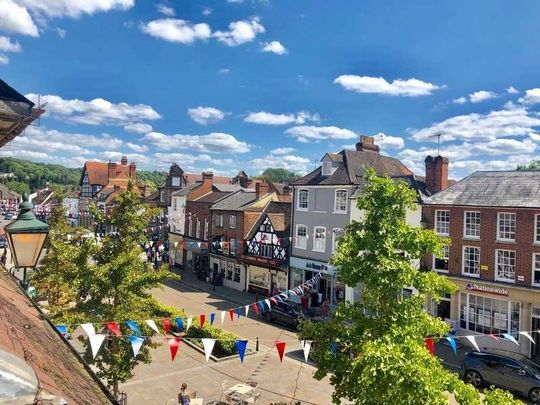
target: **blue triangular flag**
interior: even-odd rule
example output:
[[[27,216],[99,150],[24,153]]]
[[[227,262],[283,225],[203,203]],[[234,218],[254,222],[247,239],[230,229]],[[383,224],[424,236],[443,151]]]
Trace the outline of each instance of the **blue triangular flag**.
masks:
[[[450,344],[455,354],[457,354],[457,347],[455,339],[453,336],[447,336],[446,338]]]
[[[67,326],[62,324],[58,324],[60,325],[55,325],[56,328],[62,335],[66,335],[67,333]]]
[[[275,298],[281,302],[283,302],[283,298],[279,295],[276,295]]]
[[[130,342],[132,346],[133,353],[133,357],[136,357],[139,351],[143,344],[144,340],[144,338],[138,336],[130,335],[129,338]]]
[[[511,334],[507,333],[503,333],[502,336],[507,339],[511,341],[519,346],[519,343]]]
[[[330,351],[335,355],[337,352],[337,343],[335,342],[331,342],[329,345]]]
[[[214,325],[213,324],[215,320],[215,313],[211,313],[210,316],[210,325]]]
[[[235,344],[240,358],[241,363],[243,363],[243,361],[247,345],[248,341],[246,340],[235,340]]]
[[[260,308],[262,313],[266,312],[266,308],[264,304],[263,305],[262,301],[258,301],[260,302],[257,302],[257,304]]]
[[[237,309],[236,307],[236,311],[235,309],[237,316],[237,318],[240,318],[242,310],[242,308],[238,307]]]
[[[180,332],[182,331],[184,327],[183,326],[183,321],[181,317],[176,317],[176,322],[179,333]]]
[[[127,326],[136,334],[139,335],[141,335],[140,329],[138,327],[136,322],[131,320],[127,320],[129,321],[126,321]]]

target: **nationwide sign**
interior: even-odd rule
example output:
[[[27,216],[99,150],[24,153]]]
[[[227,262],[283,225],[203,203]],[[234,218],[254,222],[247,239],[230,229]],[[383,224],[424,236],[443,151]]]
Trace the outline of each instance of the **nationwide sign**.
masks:
[[[500,287],[494,287],[480,284],[476,283],[468,283],[466,287],[467,290],[484,292],[497,295],[508,296],[508,292],[509,291],[504,288]]]

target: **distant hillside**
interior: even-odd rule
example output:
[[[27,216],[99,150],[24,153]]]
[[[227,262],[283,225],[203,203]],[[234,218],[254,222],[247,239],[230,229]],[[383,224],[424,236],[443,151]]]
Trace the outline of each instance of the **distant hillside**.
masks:
[[[0,178],[0,182],[4,183],[8,188],[21,194],[31,192],[45,187],[47,182],[53,185],[60,186],[63,188],[74,189],[78,187],[83,168],[68,168],[60,165],[40,163],[8,157],[9,158],[0,158],[0,173],[13,173],[16,178]],[[165,181],[166,173],[155,171],[141,171],[137,170],[137,177],[151,188],[155,189]]]

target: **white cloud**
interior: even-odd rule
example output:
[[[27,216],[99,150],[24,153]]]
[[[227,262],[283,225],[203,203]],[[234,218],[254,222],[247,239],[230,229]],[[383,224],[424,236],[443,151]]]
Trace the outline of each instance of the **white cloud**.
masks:
[[[11,0],[0,0],[0,31],[30,36],[34,37],[38,37],[39,35],[38,29],[27,9]]]
[[[223,120],[228,113],[222,111],[216,108],[212,107],[207,107],[200,106],[188,109],[188,113],[192,120],[201,125],[206,125],[211,123],[215,123]]]
[[[157,11],[162,14],[168,17],[174,17],[176,14],[174,8],[171,7],[164,4],[158,4],[156,7]]]
[[[288,53],[288,50],[278,41],[270,41],[272,42],[267,42],[262,44],[262,51],[264,52],[268,52],[273,53],[279,55],[284,55]]]
[[[540,103],[540,88],[535,88],[527,90],[526,89],[525,96],[519,99],[520,102],[527,104],[536,104]]]
[[[318,122],[320,118],[318,114],[313,114],[305,111],[301,111],[295,114],[276,114],[260,111],[262,112],[250,113],[244,118],[244,122],[266,125],[280,125],[293,124],[300,125],[310,121],[314,122]]]
[[[269,155],[261,158],[257,158],[251,161],[253,168],[262,171],[267,168],[286,168],[286,169],[296,173],[303,174],[307,173],[310,162],[309,159],[294,155],[281,155],[277,156]]]
[[[136,144],[129,142],[127,142],[126,145],[127,147],[135,152],[142,153],[147,151],[148,149],[149,148],[145,145],[141,144]]]
[[[383,149],[401,149],[404,147],[405,143],[403,138],[394,136],[387,135],[381,132],[373,136],[376,140],[376,144],[380,146],[382,150]]]
[[[101,98],[97,98],[89,101],[85,101],[76,99],[67,100],[55,95],[45,95],[41,97],[42,103],[47,101],[46,114],[66,122],[91,125],[127,125],[136,122],[140,122],[144,120],[155,120],[162,117],[152,107],[144,104],[130,105],[126,103],[119,103],[115,104]],[[33,101],[37,101],[39,95],[35,94],[27,94],[26,97]]]
[[[101,149],[105,148],[112,149],[117,149],[123,145],[123,141],[106,133],[99,136],[59,131],[54,129],[50,130],[42,126],[29,126],[25,131],[25,136],[34,139],[69,144],[76,145],[85,148],[94,148]],[[18,136],[15,140],[19,138]]]
[[[333,126],[317,127],[319,126],[296,126],[286,130],[285,133],[294,137],[300,142],[306,143],[313,140],[336,139],[350,139],[355,138],[358,136],[354,131]]]
[[[264,33],[265,29],[258,17],[253,17],[248,20],[243,20],[230,23],[228,31],[217,31],[212,35],[219,41],[229,46],[237,46],[254,40],[257,34]]]
[[[231,70],[227,68],[221,68],[223,69],[219,69],[218,72],[220,74],[227,74],[231,72]]]
[[[507,88],[506,91],[509,94],[517,94],[520,92],[512,86],[511,86]]]
[[[453,103],[456,104],[464,104],[468,102],[467,98],[462,96],[462,97],[457,98],[452,100]]]
[[[62,39],[66,37],[67,33],[67,31],[61,28],[57,27],[56,29],[57,33],[58,34],[61,39],[62,37]]]
[[[147,133],[152,131],[152,126],[146,123],[132,123],[127,125],[126,125],[122,128],[126,131],[132,133],[137,133],[142,134]]]
[[[106,12],[114,10],[128,10],[134,6],[134,0],[47,0],[16,0],[21,6],[25,7],[33,13],[41,16],[56,17],[68,17],[77,18],[84,14],[91,15],[100,12]]]
[[[499,155],[522,154],[535,152],[536,144],[530,139],[526,139],[522,141],[514,139],[496,139],[485,143],[473,143],[470,148],[472,153],[490,155]]]
[[[284,155],[292,153],[296,151],[296,149],[291,147],[280,147],[282,148],[277,148],[270,151],[271,154],[276,155]]]
[[[211,30],[209,25],[205,23],[194,24],[186,20],[167,18],[163,18],[145,23],[141,23],[140,27],[141,31],[154,37],[162,39],[171,42],[186,44],[190,44],[198,40],[208,40],[211,36]]]
[[[212,9],[208,7],[204,7],[202,10],[202,14],[205,16],[207,16],[211,15],[213,11]]]
[[[246,142],[237,140],[234,136],[226,133],[211,133],[207,135],[185,135],[181,134],[171,135],[167,135],[156,132],[150,132],[144,136],[144,139],[160,149],[166,149],[170,150],[179,149],[189,149],[194,151],[212,153],[245,153],[250,151],[250,145]]]
[[[405,80],[399,79],[394,80],[390,83],[381,77],[375,77],[351,75],[341,75],[334,80],[334,84],[339,84],[347,90],[362,93],[374,93],[395,96],[409,96],[413,97],[418,96],[429,95],[442,87],[413,78]]]
[[[12,43],[10,38],[6,36],[0,36],[0,51],[9,52],[14,52],[16,53],[21,51],[21,49],[20,45],[18,41],[13,42]]]
[[[124,151],[105,151],[100,154],[109,160],[118,161],[124,156],[127,156],[128,161],[138,163],[136,164],[151,165],[154,163],[151,157],[144,155],[136,153],[127,153]]]
[[[9,62],[9,57],[7,55],[1,54],[0,55],[0,65],[4,64],[8,64]]]
[[[489,91],[481,90],[470,94],[469,97],[471,103],[477,103],[485,101],[497,97],[496,93]]]

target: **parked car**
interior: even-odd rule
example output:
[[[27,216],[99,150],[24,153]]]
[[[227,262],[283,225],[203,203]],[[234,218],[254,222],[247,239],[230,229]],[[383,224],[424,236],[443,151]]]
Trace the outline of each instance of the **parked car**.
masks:
[[[463,359],[462,372],[465,381],[476,387],[479,387],[485,384],[492,385],[516,392],[530,399],[533,404],[540,404],[540,365],[522,355],[502,350],[497,350],[493,349],[488,352],[479,352],[473,351],[466,354]]]
[[[6,238],[4,236],[0,236],[0,248],[6,248],[8,247],[8,243]]]
[[[267,310],[262,315],[266,322],[278,322],[296,328],[301,320],[310,319],[315,319],[314,313],[298,304],[290,302],[278,302],[277,304],[273,304],[271,310]]]

